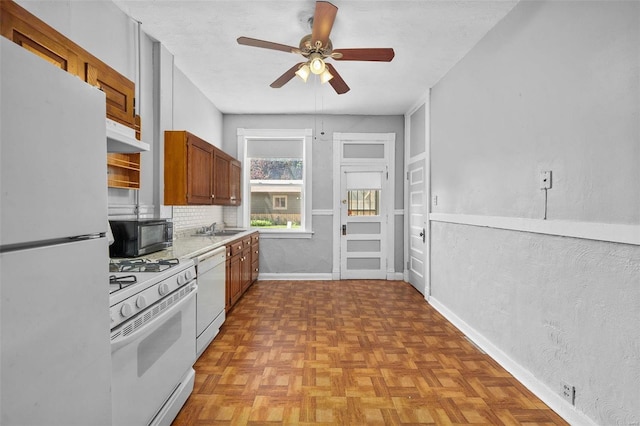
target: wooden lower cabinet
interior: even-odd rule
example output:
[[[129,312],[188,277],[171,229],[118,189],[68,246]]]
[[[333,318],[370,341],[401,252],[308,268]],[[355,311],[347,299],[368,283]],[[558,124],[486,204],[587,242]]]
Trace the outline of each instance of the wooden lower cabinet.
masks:
[[[258,231],[241,239],[236,240],[227,245],[227,264],[226,301],[225,306],[227,313],[248,289],[257,278],[258,263],[257,248],[253,246],[253,241],[258,241]]]
[[[251,283],[257,280],[259,272],[259,233],[257,232],[252,234],[251,243]]]

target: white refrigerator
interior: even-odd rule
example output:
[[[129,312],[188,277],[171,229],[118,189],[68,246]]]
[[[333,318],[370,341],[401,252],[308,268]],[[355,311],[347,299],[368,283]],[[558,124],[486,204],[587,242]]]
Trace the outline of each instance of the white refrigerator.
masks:
[[[104,93],[0,36],[0,425],[111,425],[111,368],[109,332],[107,213],[105,98]]]

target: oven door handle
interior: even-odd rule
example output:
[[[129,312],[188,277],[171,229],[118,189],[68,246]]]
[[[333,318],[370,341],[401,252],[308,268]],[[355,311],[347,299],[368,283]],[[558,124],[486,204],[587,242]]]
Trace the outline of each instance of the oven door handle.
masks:
[[[194,298],[197,292],[197,285],[194,285],[191,292],[181,300],[140,328],[127,336],[119,338],[111,342],[111,352],[113,353],[130,343],[132,341],[145,337],[157,329],[157,326],[165,320],[168,316],[172,315],[175,311],[180,309],[193,298]]]

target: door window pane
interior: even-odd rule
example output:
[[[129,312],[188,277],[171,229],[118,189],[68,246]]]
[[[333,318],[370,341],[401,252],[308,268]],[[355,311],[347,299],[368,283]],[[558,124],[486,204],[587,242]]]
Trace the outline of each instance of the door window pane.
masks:
[[[378,216],[380,213],[380,190],[349,190],[347,194],[348,216]]]

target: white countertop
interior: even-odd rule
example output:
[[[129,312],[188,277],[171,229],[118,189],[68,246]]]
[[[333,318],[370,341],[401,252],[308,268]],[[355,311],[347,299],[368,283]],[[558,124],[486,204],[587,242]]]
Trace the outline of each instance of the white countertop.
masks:
[[[183,258],[193,258],[227,244],[235,240],[243,238],[256,231],[252,230],[245,230],[233,235],[221,236],[213,236],[195,235],[182,236],[173,240],[173,247],[144,256],[143,257],[150,259]]]

